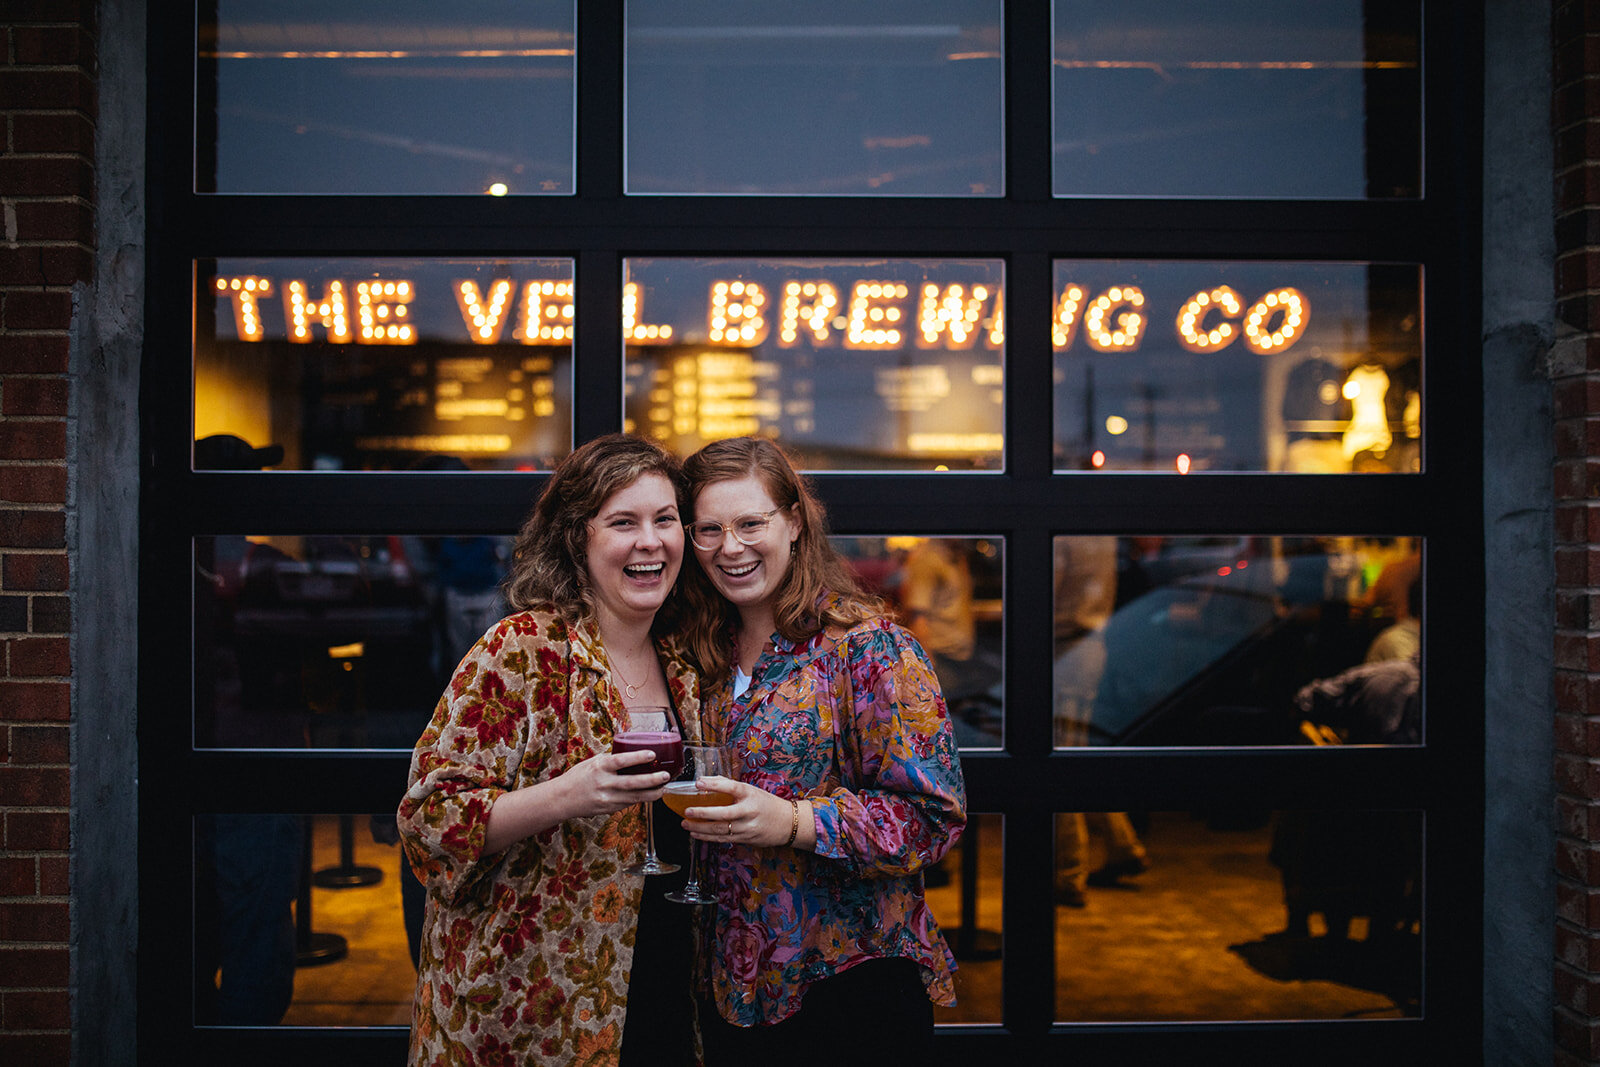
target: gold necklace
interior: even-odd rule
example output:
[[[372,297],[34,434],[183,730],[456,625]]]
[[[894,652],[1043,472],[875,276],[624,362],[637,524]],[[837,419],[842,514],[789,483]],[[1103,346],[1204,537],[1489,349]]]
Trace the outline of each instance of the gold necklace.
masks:
[[[626,694],[626,700],[631,701],[636,699],[640,690],[648,683],[635,684],[628,681],[608,651],[606,655],[611,673],[621,682]]]

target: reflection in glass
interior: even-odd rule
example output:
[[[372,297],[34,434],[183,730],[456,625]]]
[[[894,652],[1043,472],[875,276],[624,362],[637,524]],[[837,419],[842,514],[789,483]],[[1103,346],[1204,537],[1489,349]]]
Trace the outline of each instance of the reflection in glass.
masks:
[[[498,590],[510,561],[510,537],[284,536],[267,537],[215,536],[195,540],[195,742],[198,747],[287,748],[410,748],[422,731],[455,666],[483,632],[506,612]]]
[[[1004,815],[990,813],[970,813],[962,838],[939,863],[925,872],[927,904],[958,962],[955,981],[957,1003],[951,1007],[934,1006],[935,1024],[998,1023],[1002,1021],[1003,913],[1003,853]]]
[[[865,588],[882,597],[928,653],[934,665],[960,748],[1000,748],[1004,735],[1003,634],[1004,543],[999,537],[901,537],[832,537],[832,543],[848,561]]]
[[[1054,0],[1054,190],[1056,195],[1359,198],[1417,197],[1421,190],[1421,6],[1418,2],[1375,3],[1352,0],[1267,6],[1242,0],[1220,0],[1199,10],[1179,0],[1138,0],[1112,5],[1080,0]]]
[[[1117,865],[1117,848],[1102,831],[1106,813],[1057,814],[1056,957],[1055,1019],[1064,1022],[1216,1021],[1415,1017],[1421,1014],[1422,872],[1423,816],[1415,811],[1219,811],[1133,813],[1123,818],[1146,852],[1142,870]]]
[[[1004,264],[997,260],[782,260],[632,259],[625,262],[626,429],[654,437],[684,456],[713,440],[742,435],[767,435],[789,448],[803,467],[815,470],[1000,470],[1004,460]]]
[[[1313,744],[1418,744],[1422,739],[1420,643],[1422,624],[1422,552],[1420,539],[1239,537],[1055,537],[1055,745],[1060,746],[1263,746]]]
[[[257,449],[276,445],[282,451],[251,456],[256,468],[275,465],[287,470],[547,470],[570,450],[573,321],[571,260],[331,259],[203,260],[197,264],[193,403],[196,441],[225,433]],[[196,469],[235,469],[222,457],[197,447]]]
[[[410,1019],[425,892],[408,868],[400,849],[393,811],[369,815],[202,814],[195,818],[195,1020],[198,1025],[305,1026],[407,1026]]]
[[[1421,462],[1421,276],[1415,265],[1311,263],[1056,261],[1053,318],[1056,471],[1268,471],[1304,473],[1417,472]]]
[[[687,5],[666,0],[632,0],[626,7],[626,191],[635,194],[713,194],[1002,196],[1001,4],[996,0],[893,0],[868,5],[844,0],[819,0],[803,5],[756,5],[723,1]]]
[[[572,0],[522,0],[514,4],[467,0],[446,4],[408,0],[217,0],[198,26],[196,190],[223,193],[471,194],[476,195],[569,194],[574,193],[575,6]]]

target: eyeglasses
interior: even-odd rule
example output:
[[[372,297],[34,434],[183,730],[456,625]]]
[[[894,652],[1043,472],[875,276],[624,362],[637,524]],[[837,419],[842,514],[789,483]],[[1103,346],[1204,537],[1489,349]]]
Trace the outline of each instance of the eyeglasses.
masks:
[[[730,532],[738,542],[747,546],[756,546],[767,533],[772,516],[783,509],[777,507],[762,513],[755,513],[737,517],[727,524],[706,520],[699,520],[686,524],[689,537],[696,547],[702,550],[711,551],[721,547]]]

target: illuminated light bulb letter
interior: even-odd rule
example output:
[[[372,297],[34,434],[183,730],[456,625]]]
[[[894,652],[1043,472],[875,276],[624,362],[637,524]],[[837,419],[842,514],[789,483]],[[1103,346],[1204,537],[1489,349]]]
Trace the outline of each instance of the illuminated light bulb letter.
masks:
[[[904,315],[897,302],[904,300],[910,290],[903,282],[859,281],[853,286],[850,300],[845,346],[854,349],[883,349],[899,347],[903,336],[899,325]]]
[[[522,309],[518,327],[514,334],[523,344],[552,344],[573,341],[574,335],[573,282],[560,280],[536,280],[527,282],[523,288]]]
[[[1065,350],[1070,348],[1081,319],[1081,312],[1087,293],[1080,285],[1069,283],[1062,291],[1058,300],[1052,328],[1052,347],[1057,350]]]
[[[996,350],[1003,348],[1005,339],[1004,304],[1004,295],[1003,290],[996,290],[994,297],[994,308],[987,334],[986,344],[989,349]]]
[[[366,344],[407,345],[417,343],[417,332],[408,320],[408,305],[414,297],[415,289],[411,282],[404,280],[366,280],[356,284],[359,329],[358,342]]]
[[[487,297],[481,294],[476,281],[469,279],[457,279],[452,282],[453,291],[470,339],[474,344],[498,344],[508,317],[505,312],[514,286],[511,279],[497,279],[491,283]]]
[[[311,330],[314,325],[320,325],[327,330],[327,340],[339,343],[347,343],[353,338],[344,285],[340,280],[329,281],[321,299],[316,301],[310,297],[306,281],[292,280],[287,283],[288,301],[284,304],[289,340],[295,343],[310,343],[312,339]]]
[[[1226,347],[1238,338],[1238,328],[1228,319],[1237,319],[1242,311],[1242,305],[1236,292],[1226,285],[1211,290],[1197,292],[1181,308],[1177,317],[1176,324],[1180,345],[1193,352],[1215,351]],[[1206,320],[1213,312],[1224,320],[1208,328]]]
[[[991,297],[996,295],[985,285],[975,285],[970,290],[958,283],[947,286],[941,291],[937,284],[927,283],[922,288],[919,303],[917,347],[924,349],[939,347],[941,335],[948,335],[948,349],[959,350],[970,348],[977,336],[985,307]]]
[[[1284,351],[1297,341],[1309,319],[1309,303],[1301,292],[1293,288],[1284,287],[1266,294],[1247,313],[1244,324],[1244,334],[1250,347],[1259,353],[1268,354]]]
[[[810,344],[814,347],[825,347],[833,344],[833,335],[830,324],[839,303],[838,291],[832,284],[824,281],[792,281],[785,285],[779,325],[779,347],[791,347],[797,344],[802,331],[807,331]]]
[[[717,281],[712,284],[708,312],[708,339],[711,343],[743,347],[753,347],[762,343],[768,335],[768,324],[765,311],[766,297],[763,287],[759,283],[734,280],[730,281]]]
[[[260,298],[272,295],[272,284],[270,279],[252,276],[218,277],[214,285],[219,296],[230,300],[238,338],[245,341],[258,342],[264,337],[258,302]]]
[[[636,344],[664,344],[669,342],[672,336],[672,326],[664,324],[643,324],[642,319],[642,297],[638,283],[629,282],[624,285],[623,306],[623,334],[625,342]]]
[[[1145,319],[1139,310],[1145,303],[1144,295],[1137,286],[1113,287],[1089,304],[1084,315],[1084,325],[1087,343],[1097,351],[1134,351],[1139,347]]]

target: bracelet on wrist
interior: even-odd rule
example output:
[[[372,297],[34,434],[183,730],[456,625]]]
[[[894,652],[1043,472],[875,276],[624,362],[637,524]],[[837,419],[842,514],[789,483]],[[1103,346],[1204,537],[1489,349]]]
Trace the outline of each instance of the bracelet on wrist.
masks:
[[[784,843],[784,847],[792,846],[796,839],[798,834],[800,815],[798,805],[798,801],[791,799],[792,815],[791,829],[788,838]]]

